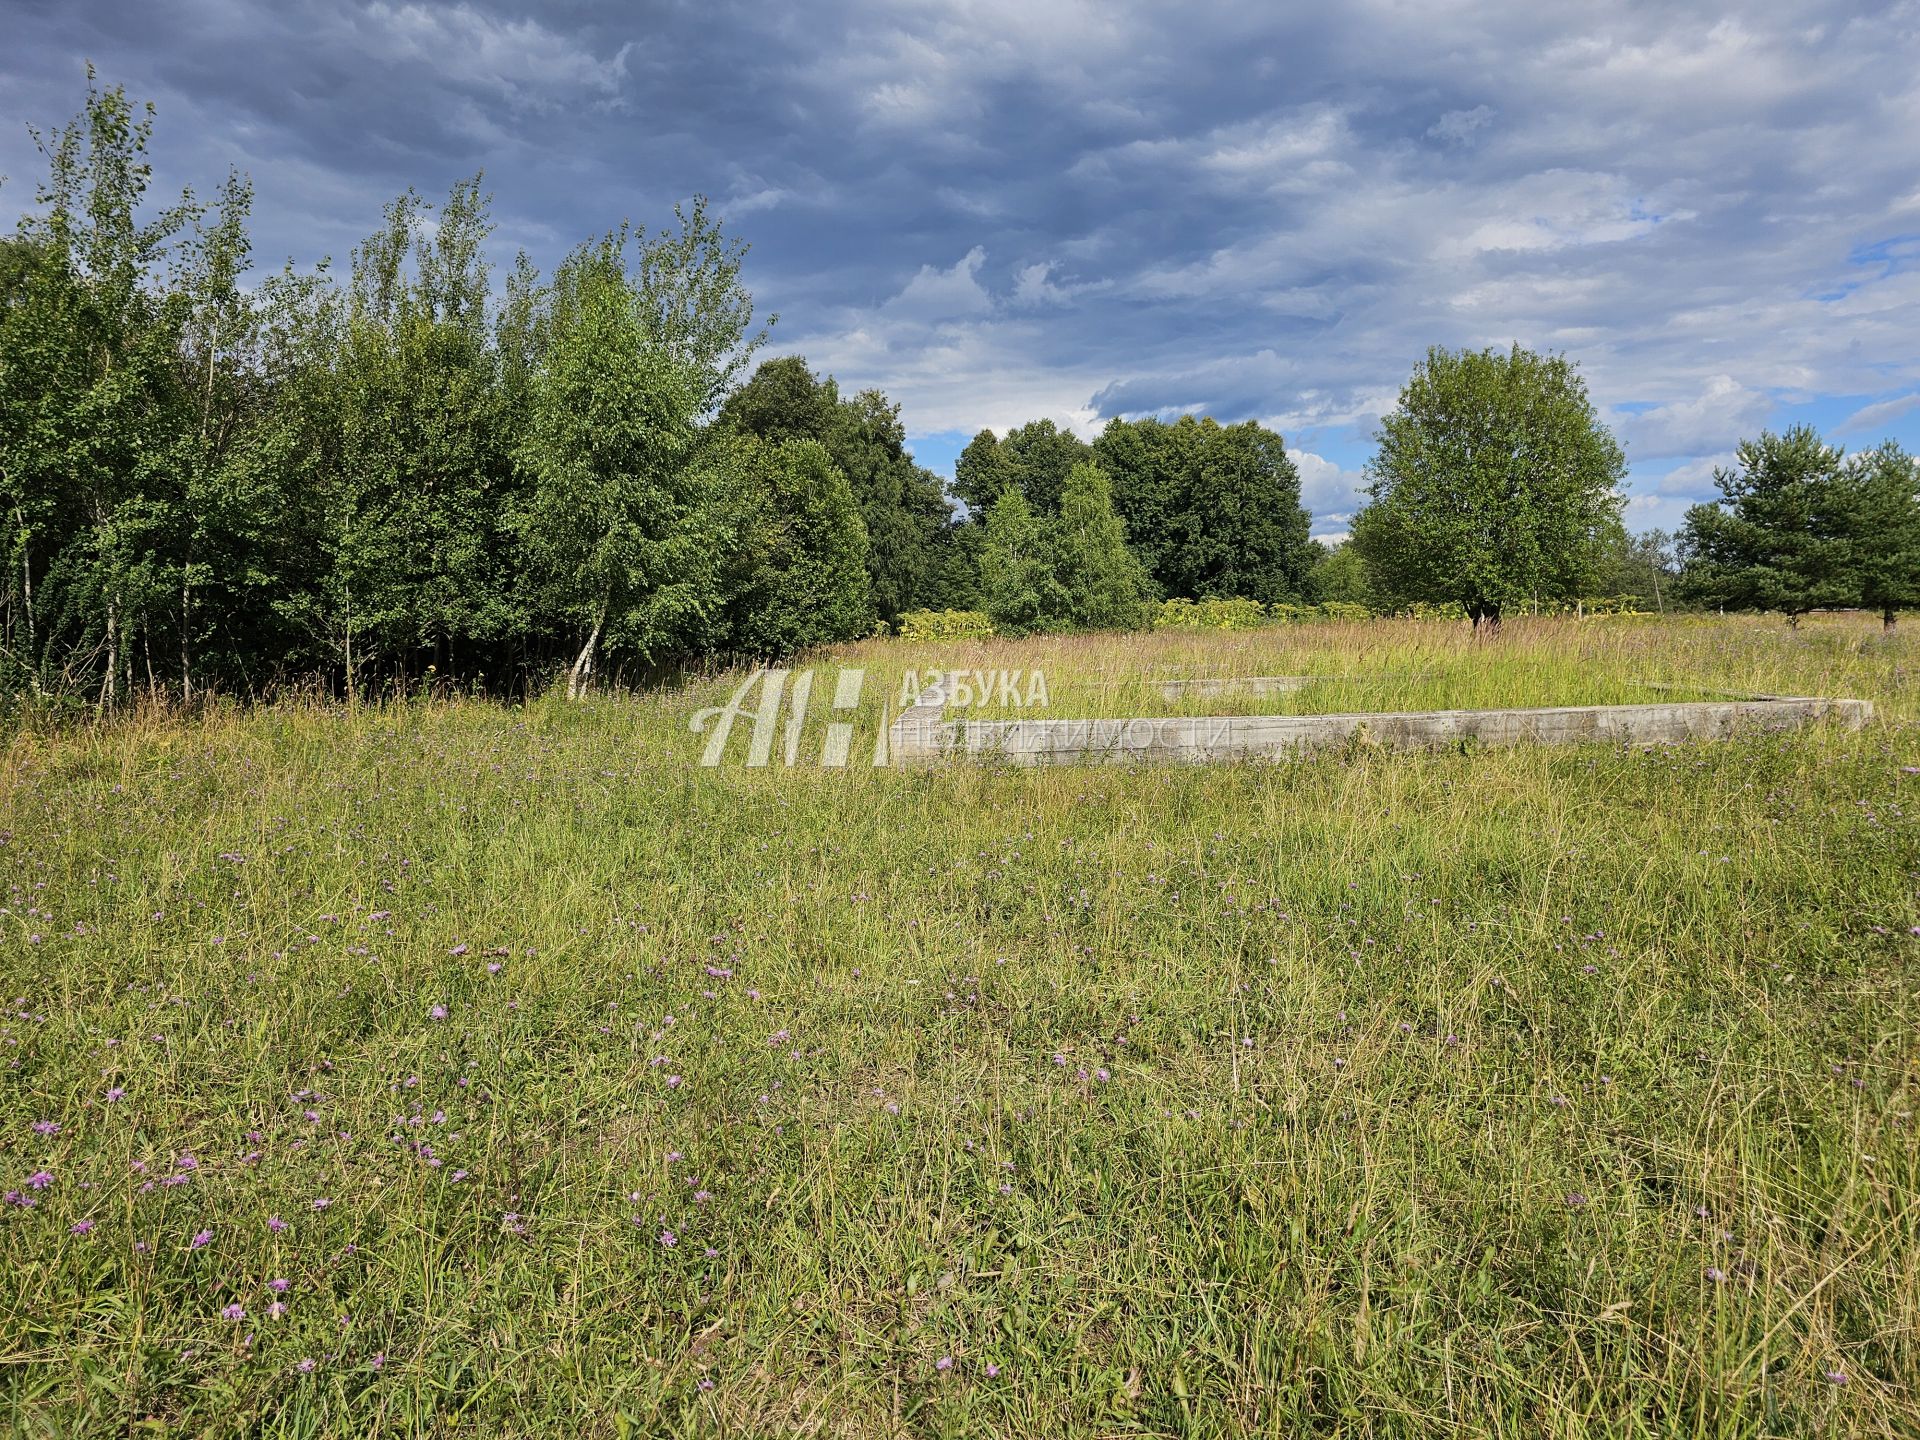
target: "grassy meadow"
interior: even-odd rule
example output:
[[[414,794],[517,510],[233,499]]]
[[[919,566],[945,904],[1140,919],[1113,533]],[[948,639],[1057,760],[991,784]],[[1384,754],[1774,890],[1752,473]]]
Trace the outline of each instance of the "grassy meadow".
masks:
[[[745,768],[746,723],[713,769],[689,720],[743,678],[714,675],[666,692],[513,706],[434,698],[358,709],[299,703],[14,732],[0,765],[0,1424],[16,1435],[1027,1435],[1914,1436],[1920,1421],[1920,823],[1919,639],[1865,618],[1514,621],[1491,643],[1440,621],[916,646],[874,641],[820,658],[796,767]],[[1582,747],[1342,756],[1231,766],[874,769],[866,760],[908,669],[1044,670],[1053,716],[1654,700],[1643,684],[1873,699],[1874,724],[1652,750]],[[1327,675],[1315,691],[1167,702],[1154,686],[1170,677]],[[831,719],[855,723],[854,764],[825,771],[812,760]],[[841,666],[869,671],[857,710],[826,704]]]

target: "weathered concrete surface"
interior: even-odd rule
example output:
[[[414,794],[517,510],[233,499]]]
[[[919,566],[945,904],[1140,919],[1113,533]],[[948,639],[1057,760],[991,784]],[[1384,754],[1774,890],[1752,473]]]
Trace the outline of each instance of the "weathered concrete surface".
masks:
[[[1726,738],[1739,732],[1790,730],[1823,720],[1851,729],[1861,729],[1873,715],[1870,701],[1826,698],[1775,698],[1754,700],[1544,708],[1282,716],[1073,720],[945,721],[924,707],[901,717],[890,733],[894,763],[908,765],[967,755],[992,757],[1019,764],[1164,761],[1205,762],[1270,758],[1354,744],[1387,748],[1426,748],[1470,742],[1486,746],[1588,742],[1643,745]]]

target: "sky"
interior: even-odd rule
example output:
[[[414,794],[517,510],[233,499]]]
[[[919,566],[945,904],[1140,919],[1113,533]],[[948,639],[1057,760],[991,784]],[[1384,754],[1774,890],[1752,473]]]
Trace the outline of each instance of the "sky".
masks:
[[[1428,347],[1524,346],[1569,356],[1628,454],[1629,527],[1674,529],[1742,438],[1804,422],[1851,450],[1892,438],[1920,451],[1920,3],[1558,6],[1529,3],[1157,4],[1039,0],[650,0],[624,5],[197,0],[0,0],[0,227],[32,208],[43,166],[28,129],[64,124],[85,102],[85,65],[156,107],[155,186],[209,195],[232,167],[256,184],[255,257],[265,267],[346,258],[405,187],[431,197],[484,170],[502,268],[523,248],[543,267],[620,221],[665,225],[676,202],[701,193],[751,249],[744,275],[761,311],[778,313],[766,355],[799,353],[850,391],[876,385],[898,404],[917,457],[945,475],[971,434],[1048,416],[1090,438],[1109,417],[1195,413],[1265,423],[1287,438],[1319,536],[1345,532],[1379,421]]]

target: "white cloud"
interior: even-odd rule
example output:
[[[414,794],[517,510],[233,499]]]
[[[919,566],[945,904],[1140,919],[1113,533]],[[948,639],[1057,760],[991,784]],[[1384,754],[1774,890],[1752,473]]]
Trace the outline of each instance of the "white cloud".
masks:
[[[993,309],[993,300],[977,278],[985,259],[985,249],[976,245],[949,269],[941,270],[925,264],[902,290],[882,307],[884,313],[896,319],[934,321],[986,314]]]
[[[1495,112],[1490,106],[1482,104],[1469,109],[1457,109],[1446,112],[1426,132],[1429,137],[1454,145],[1464,144],[1474,133],[1490,123]]]
[[[439,74],[493,91],[515,108],[543,109],[582,93],[616,98],[624,80],[632,42],[622,45],[611,58],[602,60],[575,40],[550,29],[533,18],[505,20],[483,13],[464,3],[441,7],[376,0],[361,12],[360,23],[375,34],[382,59],[414,62],[433,67]]]
[[[1856,433],[1878,429],[1920,408],[1920,392],[1915,392],[1867,405],[1856,411],[1838,426],[1840,433]]]
[[[503,8],[497,0],[368,0],[346,7],[184,0],[161,21],[131,9],[111,28],[86,6],[25,6],[0,50],[0,85],[16,113],[54,120],[72,111],[81,54],[161,104],[156,192],[248,168],[261,188],[257,254],[340,255],[377,222],[380,201],[410,182],[429,193],[485,164],[505,258],[523,242],[543,265],[622,216],[657,225],[676,196],[712,193],[731,230],[754,242],[745,277],[761,305],[784,316],[776,338],[850,385],[884,387],[913,433],[1000,427],[1048,414],[1090,431],[1101,408],[1256,416],[1325,452],[1350,456],[1428,346],[1525,345],[1569,354],[1641,470],[1685,464],[1636,486],[1634,516],[1667,513],[1730,446],[1802,400],[1862,395],[1848,438],[1920,437],[1920,263],[1898,246],[1920,212],[1911,137],[1920,131],[1920,13],[1913,0],[1841,14],[1819,0],[1767,0],[1736,15],[1648,5],[1580,15],[1512,0],[1410,9],[1396,0],[1304,11],[1243,0],[1178,11],[1133,0],[828,0],[809,8],[655,6],[642,24],[616,7]],[[22,135],[0,132],[1,205],[27,209],[41,164]],[[1322,456],[1313,480],[1338,515],[1342,468]]]
[[[1726,447],[1763,426],[1773,407],[1772,397],[1725,374],[1711,376],[1703,390],[1687,399],[1673,401],[1618,420],[1617,429],[1633,460],[1644,460],[1675,456],[1692,456]]]
[[[1364,502],[1363,487],[1367,483],[1363,472],[1345,468],[1313,452],[1290,449],[1288,453],[1300,475],[1302,503],[1315,518],[1317,531],[1327,523],[1344,523]]]
[[[1067,291],[1051,283],[1049,277],[1054,267],[1050,262],[1037,262],[1016,270],[1014,297],[1016,302],[1026,306],[1063,305],[1069,302],[1070,297]]]
[[[1466,255],[1489,251],[1553,251],[1567,247],[1606,244],[1645,237],[1664,219],[1649,210],[1627,181],[1616,175],[1573,170],[1548,170],[1504,184],[1493,201],[1493,213],[1447,244],[1449,254]]]

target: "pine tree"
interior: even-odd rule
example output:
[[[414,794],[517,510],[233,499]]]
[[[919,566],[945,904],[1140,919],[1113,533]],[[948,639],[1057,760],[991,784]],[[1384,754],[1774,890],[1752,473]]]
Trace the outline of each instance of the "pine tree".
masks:
[[[1841,476],[1849,531],[1847,560],[1850,584],[1860,605],[1880,611],[1885,630],[1894,629],[1899,609],[1920,605],[1920,464],[1895,441],[1887,441],[1877,449],[1854,456]]]
[[[1770,432],[1738,445],[1735,468],[1716,470],[1714,479],[1723,499],[1688,510],[1683,543],[1686,565],[1682,580],[1684,593],[1696,602],[1734,608],[1779,611],[1795,625],[1801,615],[1818,608],[1858,603],[1858,587],[1849,580],[1848,553],[1855,521],[1849,518],[1849,498],[1842,486],[1842,454],[1824,443],[1810,426],[1797,426],[1778,436]]]

